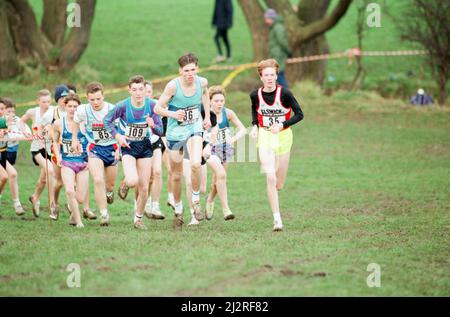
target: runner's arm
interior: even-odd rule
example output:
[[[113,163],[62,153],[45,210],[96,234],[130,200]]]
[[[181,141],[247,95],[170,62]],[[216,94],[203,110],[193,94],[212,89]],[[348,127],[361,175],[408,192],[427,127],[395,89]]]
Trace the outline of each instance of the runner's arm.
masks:
[[[283,88],[282,91],[281,102],[282,100],[283,105],[289,105],[293,111],[294,112],[294,116],[293,116],[288,120],[284,122],[283,123],[283,128],[286,128],[291,126],[297,123],[303,119],[304,117],[302,110],[297,100],[296,99],[289,90]]]
[[[52,140],[53,146],[53,150],[57,159],[57,160],[58,165],[61,161],[61,154],[59,141],[60,137],[61,125],[61,119],[60,121],[59,119],[54,122],[53,127]]]
[[[246,132],[246,129],[242,122],[239,119],[234,111],[230,109],[226,109],[227,117],[235,126],[237,129],[238,127],[238,132],[231,138],[230,142],[233,143],[235,142],[244,136],[245,136]]]
[[[115,123],[116,119],[121,118],[125,118],[126,116],[126,105],[125,103],[121,103],[116,105],[113,109],[109,111],[107,115],[104,117],[103,122],[104,125],[106,130],[115,138],[118,133]]]
[[[208,89],[208,82],[206,78],[202,78],[201,83],[202,81],[202,104],[204,108],[205,112],[204,123],[204,128],[207,129],[211,127],[210,112],[210,101]],[[206,127],[205,125],[206,122]]]
[[[174,81],[170,81],[166,86],[162,94],[158,100],[157,101],[154,107],[154,112],[158,115],[166,117],[173,117],[171,118],[177,119],[174,114],[176,113],[174,111],[170,111],[166,108],[168,108],[168,103],[173,96],[175,95],[176,91],[176,85]]]

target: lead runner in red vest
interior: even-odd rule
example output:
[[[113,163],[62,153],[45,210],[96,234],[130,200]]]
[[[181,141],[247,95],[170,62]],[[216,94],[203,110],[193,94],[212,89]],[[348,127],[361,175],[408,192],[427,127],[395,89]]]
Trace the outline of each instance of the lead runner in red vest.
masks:
[[[250,95],[252,106],[252,123],[253,127],[250,133],[251,138],[258,139],[257,144],[262,171],[266,174],[267,188],[267,195],[274,219],[273,231],[283,231],[283,226],[280,213],[278,191],[282,189],[287,175],[293,136],[289,127],[303,119],[303,113],[296,99],[289,90],[281,86],[277,85],[277,77],[279,69],[279,65],[276,60],[270,59],[261,61],[258,65],[257,68],[263,87],[253,91]]]

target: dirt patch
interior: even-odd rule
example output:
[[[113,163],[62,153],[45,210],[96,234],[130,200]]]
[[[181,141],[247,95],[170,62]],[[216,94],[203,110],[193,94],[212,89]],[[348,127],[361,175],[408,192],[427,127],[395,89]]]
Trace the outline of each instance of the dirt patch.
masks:
[[[281,275],[286,276],[291,276],[300,275],[304,275],[305,273],[301,271],[295,271],[288,269],[281,269],[280,271]]]
[[[315,272],[317,273],[313,273],[312,276],[315,277],[326,277],[327,275],[327,273],[325,272]]]

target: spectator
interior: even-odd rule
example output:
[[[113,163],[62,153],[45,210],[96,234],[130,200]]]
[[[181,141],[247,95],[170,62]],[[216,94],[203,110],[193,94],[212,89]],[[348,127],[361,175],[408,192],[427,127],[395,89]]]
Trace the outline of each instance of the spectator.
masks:
[[[418,88],[417,94],[411,97],[410,103],[414,105],[424,106],[426,105],[433,104],[433,100],[431,96],[430,95],[429,97],[421,87],[419,90]]]
[[[285,75],[286,59],[292,56],[289,46],[286,32],[283,19],[274,9],[269,9],[265,12],[264,16],[266,24],[270,27],[269,38],[269,57],[275,59],[279,64],[278,83],[285,88],[288,88],[288,85],[286,81]]]
[[[215,26],[217,30],[214,39],[217,47],[218,55],[215,60],[217,62],[222,62],[231,60],[231,48],[230,43],[228,37],[228,29],[232,28],[233,11],[232,0],[215,0],[215,4],[212,22],[213,26]],[[225,45],[226,51],[226,58],[223,53],[220,41],[221,37]]]

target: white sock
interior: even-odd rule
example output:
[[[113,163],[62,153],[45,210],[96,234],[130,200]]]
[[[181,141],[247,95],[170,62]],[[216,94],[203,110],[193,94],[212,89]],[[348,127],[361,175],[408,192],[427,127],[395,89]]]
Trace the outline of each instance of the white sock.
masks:
[[[180,202],[175,204],[175,214],[179,215],[182,214],[183,210],[183,205],[181,200]]]
[[[149,204],[153,203],[152,202],[151,196],[149,196],[146,203]]]
[[[18,199],[13,199],[14,206],[15,205],[21,205],[20,200]]]
[[[282,225],[282,222],[280,213],[279,212],[277,213],[273,213],[273,216],[275,223]]]
[[[160,203],[158,202],[152,202],[152,210],[156,208],[159,208],[160,207]]]
[[[169,192],[168,193],[168,200],[169,202],[173,202],[174,201],[174,197],[173,193]]]
[[[144,215],[139,215],[136,213],[135,212],[134,221],[135,222],[139,220],[142,220],[143,216]]]
[[[107,209],[104,209],[100,210],[100,213],[102,217],[107,217],[108,215],[108,210]]]
[[[136,212],[137,208],[137,201],[135,198],[134,203],[134,209]]]
[[[199,191],[197,192],[192,191],[192,202],[195,203],[200,201],[200,193]]]

